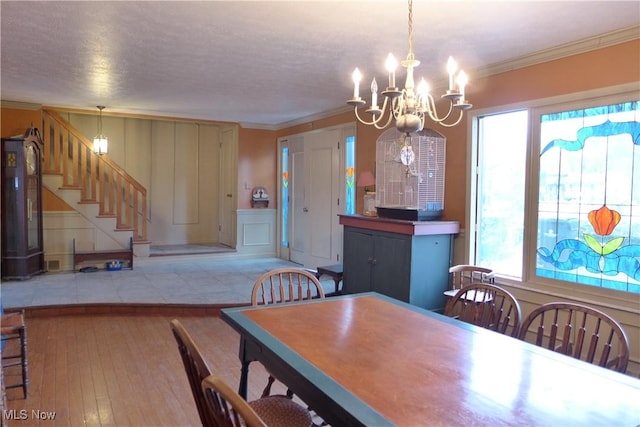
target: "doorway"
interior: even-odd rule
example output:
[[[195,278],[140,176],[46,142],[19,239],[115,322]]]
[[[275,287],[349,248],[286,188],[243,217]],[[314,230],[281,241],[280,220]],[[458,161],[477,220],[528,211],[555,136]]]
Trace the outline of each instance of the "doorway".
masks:
[[[353,138],[355,128],[352,124],[294,135],[279,140],[279,151],[281,155],[279,167],[282,172],[280,179],[280,211],[281,257],[310,268],[342,262],[342,228],[339,223],[338,214],[345,212],[345,162],[343,155],[346,137]]]
[[[220,197],[218,234],[218,240],[220,244],[230,247],[235,247],[235,231],[233,213],[236,208],[237,202],[235,195],[237,191],[237,132],[235,127],[227,127],[222,129],[220,143],[219,185]]]

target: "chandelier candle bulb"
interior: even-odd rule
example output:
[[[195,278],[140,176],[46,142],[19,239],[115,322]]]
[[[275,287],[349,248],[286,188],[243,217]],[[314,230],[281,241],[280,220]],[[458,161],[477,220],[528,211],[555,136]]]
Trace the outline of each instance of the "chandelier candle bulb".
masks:
[[[459,103],[465,103],[464,97],[465,95],[465,87],[468,81],[468,78],[465,72],[461,70],[459,74],[458,75],[457,79],[459,90],[461,96],[459,100]]]
[[[371,87],[372,97],[371,108],[374,109],[378,109],[377,100],[377,95],[378,87],[375,78],[372,80]]]
[[[353,98],[357,100],[358,98],[359,100],[359,84],[362,77],[362,75],[357,67],[355,69],[352,75],[352,79],[354,83],[354,91]]]
[[[454,80],[455,74],[457,70],[457,65],[454,59],[450,56],[447,63],[447,69],[449,76],[449,90],[452,91],[454,90]]]
[[[426,111],[427,103],[427,98],[429,91],[429,87],[427,83],[424,78],[422,78],[418,86],[418,94],[420,101],[421,108]]]
[[[388,70],[389,74],[389,89],[391,89],[395,88],[396,84],[395,83],[395,71],[397,67],[398,64],[394,56],[390,53],[389,54],[386,61],[386,69]]]

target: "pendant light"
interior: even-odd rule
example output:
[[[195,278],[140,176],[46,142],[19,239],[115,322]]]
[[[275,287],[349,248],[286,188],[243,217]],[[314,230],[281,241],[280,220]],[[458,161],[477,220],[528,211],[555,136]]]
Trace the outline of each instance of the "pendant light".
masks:
[[[96,106],[99,110],[98,127],[98,134],[94,137],[93,142],[93,151],[100,155],[106,154],[108,151],[108,139],[102,132],[102,110],[106,107],[102,106]]]

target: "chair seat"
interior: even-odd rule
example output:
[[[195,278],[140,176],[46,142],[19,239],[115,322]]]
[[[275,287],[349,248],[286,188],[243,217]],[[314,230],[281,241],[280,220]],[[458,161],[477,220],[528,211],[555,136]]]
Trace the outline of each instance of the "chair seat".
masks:
[[[0,333],[1,335],[16,333],[25,326],[23,314],[20,312],[14,312],[12,313],[6,313],[2,315],[2,320],[0,328]]]
[[[477,291],[471,290],[463,298],[468,301],[483,302],[489,302],[492,300],[491,296],[485,298],[485,293],[481,291]],[[443,294],[449,297],[455,297],[462,289],[452,289],[445,292]]]
[[[308,410],[286,397],[273,395],[249,402],[249,406],[253,409],[268,426],[287,426],[291,427],[302,426],[309,427],[312,423],[312,418]]]
[[[3,313],[0,319],[0,332],[2,344],[1,348],[2,352],[2,369],[6,368],[10,369],[17,366],[21,367],[21,382],[9,385],[5,384],[3,389],[22,388],[23,392],[23,396],[26,400],[28,393],[28,373],[27,346],[26,327],[24,319],[24,311],[19,312]],[[17,348],[6,349],[8,342],[14,342],[14,340],[18,342]]]

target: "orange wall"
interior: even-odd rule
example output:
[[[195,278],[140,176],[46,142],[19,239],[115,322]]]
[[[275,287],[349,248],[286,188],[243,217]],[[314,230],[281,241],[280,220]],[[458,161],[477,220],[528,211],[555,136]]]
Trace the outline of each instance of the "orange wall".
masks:
[[[0,112],[0,131],[2,139],[18,135],[23,135],[26,129],[33,126],[34,127],[41,128],[41,109],[31,110],[7,108],[2,108]]]
[[[505,105],[640,81],[640,39],[617,45],[483,78],[471,79],[467,92],[467,97],[476,109]],[[355,121],[354,113],[348,112],[324,119],[299,125],[274,132],[256,130],[249,133],[247,129],[240,133],[239,144],[240,161],[239,186],[246,181],[251,182],[256,173],[256,167],[265,168],[259,175],[276,188],[276,164],[277,138],[303,132]],[[467,124],[465,120],[455,128],[446,128],[433,124],[426,125],[444,134],[447,139],[445,200],[444,219],[464,222],[465,213]],[[371,170],[375,162],[375,142],[382,131],[357,123],[357,171]],[[362,210],[362,188],[357,195],[357,213]],[[255,151],[246,147],[254,147],[259,140],[263,149]],[[261,175],[272,167],[272,176]],[[248,206],[243,201],[238,207]],[[274,151],[270,155],[267,147]]]
[[[238,209],[244,209],[251,208],[252,189],[257,186],[265,187],[270,197],[269,208],[277,208],[277,139],[275,131],[239,128],[238,161]]]
[[[0,133],[3,138],[24,134],[25,130],[30,127],[36,127],[42,130],[41,120],[41,109],[31,110],[7,108],[2,108],[0,111]],[[73,211],[73,208],[57,197],[47,189],[43,187],[43,211]]]

